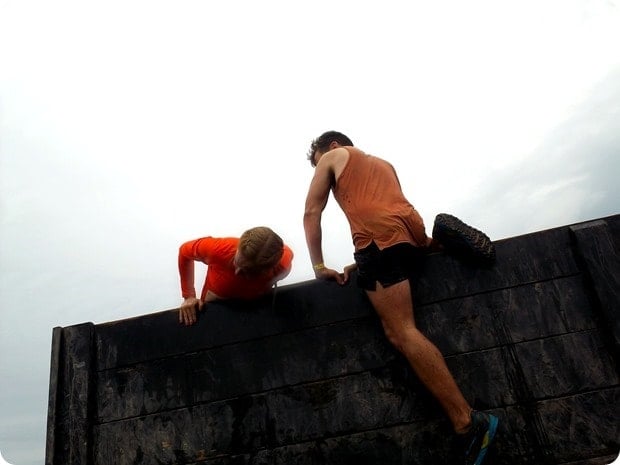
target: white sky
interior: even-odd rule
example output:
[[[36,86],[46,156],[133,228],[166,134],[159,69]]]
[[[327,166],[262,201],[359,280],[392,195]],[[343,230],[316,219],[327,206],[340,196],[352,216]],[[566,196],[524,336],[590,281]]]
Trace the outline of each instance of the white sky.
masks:
[[[51,328],[90,321],[97,323],[173,308],[181,302],[175,256],[181,242],[205,235],[238,235],[249,227],[265,224],[276,230],[295,251],[294,270],[283,284],[312,279],[301,222],[306,189],[313,172],[305,157],[310,140],[329,128],[344,132],[361,148],[394,163],[406,193],[430,227],[437,212],[451,212],[498,239],[620,212],[620,7],[617,1],[576,0],[462,1],[259,1],[0,1],[0,377],[0,453],[13,465],[33,465],[44,460]],[[324,247],[327,264],[335,269],[351,262],[352,247],[347,223],[332,199],[324,216]]]

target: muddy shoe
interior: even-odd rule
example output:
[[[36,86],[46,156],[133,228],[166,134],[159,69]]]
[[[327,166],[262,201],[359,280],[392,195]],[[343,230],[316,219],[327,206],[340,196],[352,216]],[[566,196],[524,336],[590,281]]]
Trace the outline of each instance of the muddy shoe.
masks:
[[[495,247],[489,238],[482,232],[467,225],[457,218],[449,214],[441,213],[436,216],[432,233],[433,238],[440,242],[444,247],[447,253],[455,255],[456,257],[475,264],[483,266],[491,266],[495,261]]]

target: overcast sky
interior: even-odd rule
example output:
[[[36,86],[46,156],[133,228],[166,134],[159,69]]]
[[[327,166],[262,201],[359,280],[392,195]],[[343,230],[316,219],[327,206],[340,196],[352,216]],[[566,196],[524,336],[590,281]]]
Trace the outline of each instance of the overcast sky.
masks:
[[[429,230],[436,213],[451,212],[497,239],[620,213],[620,7],[616,1],[595,0],[443,1],[227,1],[0,1],[0,377],[0,453],[13,465],[33,465],[43,462],[52,328],[87,322],[100,323],[177,307],[181,301],[176,264],[177,248],[183,241],[207,235],[237,236],[250,226],[267,225],[277,231],[295,252],[293,271],[283,285],[313,278],[301,223],[307,187],[313,172],[305,156],[311,139],[330,128],[344,132],[362,149],[394,163],[407,196],[423,216]],[[348,224],[332,198],[324,216],[324,246],[327,265],[339,269],[353,260]]]

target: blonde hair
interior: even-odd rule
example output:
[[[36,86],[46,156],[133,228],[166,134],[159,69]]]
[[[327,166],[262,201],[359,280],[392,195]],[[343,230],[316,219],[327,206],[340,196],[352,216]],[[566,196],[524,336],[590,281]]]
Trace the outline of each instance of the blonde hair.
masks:
[[[275,267],[279,262],[283,254],[283,241],[274,231],[267,227],[262,226],[252,228],[246,231],[241,235],[238,248],[245,260],[247,260],[249,267],[258,270],[264,270]]]

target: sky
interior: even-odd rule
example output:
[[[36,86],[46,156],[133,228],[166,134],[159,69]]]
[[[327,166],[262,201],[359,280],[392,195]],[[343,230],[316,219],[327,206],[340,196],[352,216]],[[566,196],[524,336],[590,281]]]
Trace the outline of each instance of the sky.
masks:
[[[302,226],[304,198],[313,172],[306,156],[310,141],[326,130],[344,131],[362,150],[389,160],[397,170],[406,196],[422,215],[430,233],[435,214],[451,212],[496,240],[620,213],[620,2],[600,0],[344,1],[135,1],[0,0],[0,431],[0,454],[12,465],[37,465],[44,459],[52,328],[88,322],[100,323],[176,308],[181,301],[176,260],[180,243],[203,236],[238,236],[251,226],[270,225],[296,253],[292,272],[282,285],[313,279]],[[353,249],[346,219],[331,198],[323,216],[324,253],[327,266],[338,269],[352,262]],[[199,288],[205,272],[199,269],[196,278]]]

